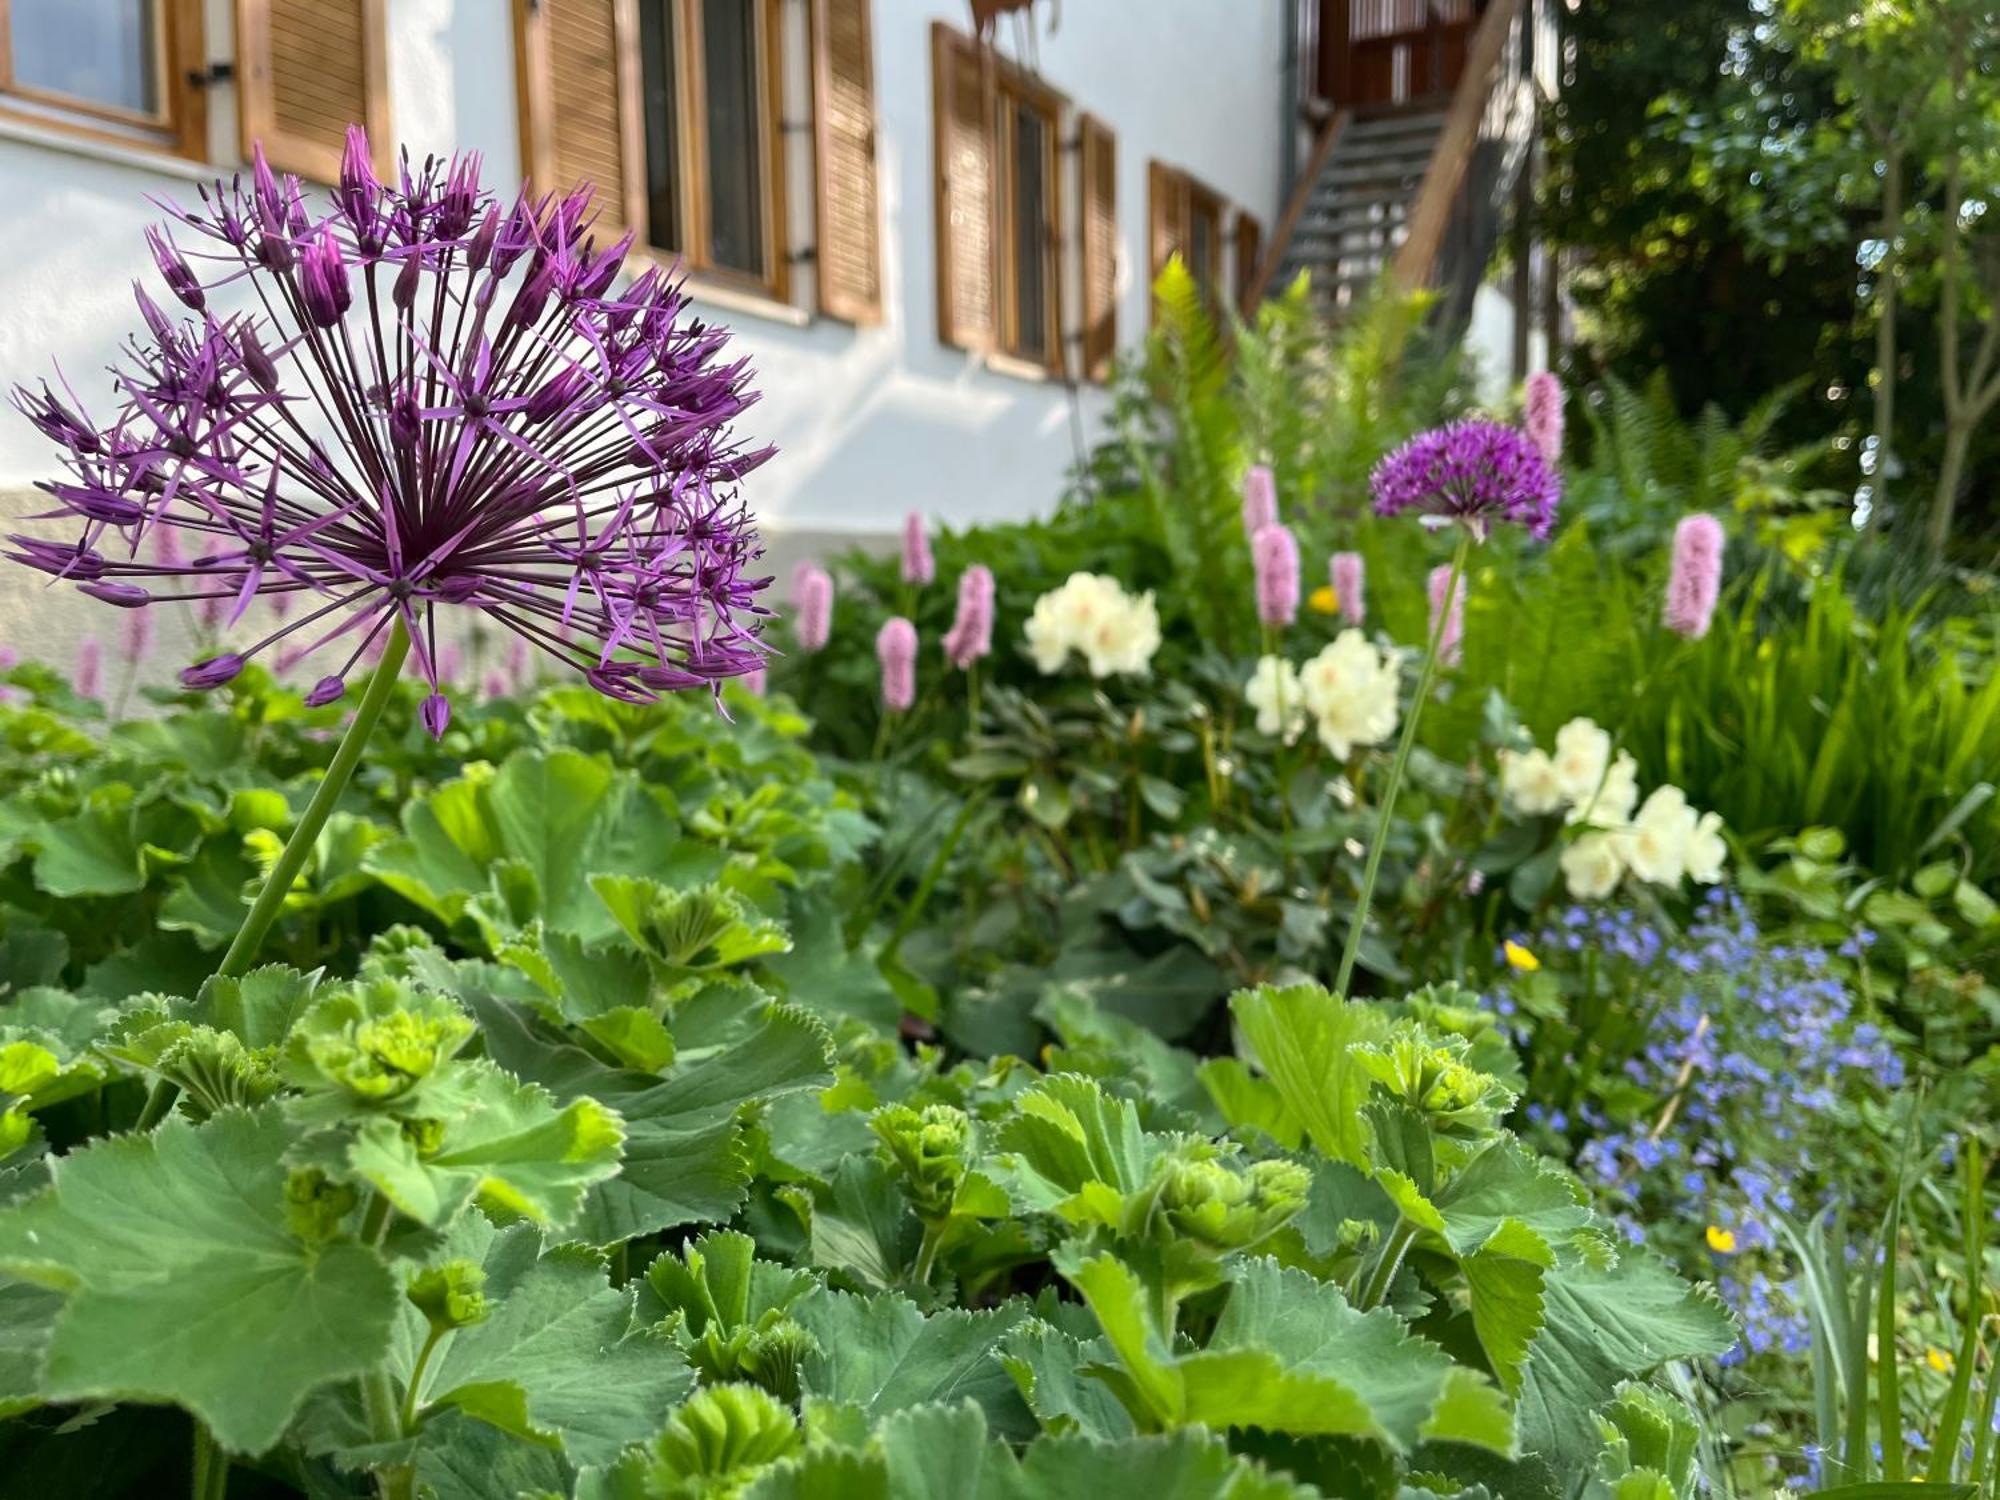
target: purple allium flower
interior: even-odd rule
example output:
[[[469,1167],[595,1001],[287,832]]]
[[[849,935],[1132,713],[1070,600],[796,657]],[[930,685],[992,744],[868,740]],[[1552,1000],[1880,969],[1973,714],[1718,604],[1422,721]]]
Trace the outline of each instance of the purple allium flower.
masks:
[[[1663,606],[1663,622],[1667,629],[1689,639],[1700,639],[1707,633],[1718,600],[1726,536],[1718,519],[1707,513],[1694,513],[1683,518],[1675,529],[1671,571]]]
[[[1379,463],[1372,477],[1375,511],[1386,517],[1414,511],[1430,525],[1464,524],[1482,541],[1496,520],[1518,523],[1537,539],[1545,539],[1553,528],[1561,483],[1531,441],[1519,430],[1484,418],[1454,422],[1418,435]]]
[[[1467,581],[1461,573],[1447,605],[1446,591],[1451,585],[1452,568],[1448,565],[1439,565],[1428,575],[1427,590],[1429,605],[1429,632],[1439,638],[1438,659],[1445,666],[1456,666],[1460,662],[1463,633],[1464,608],[1467,594]],[[1441,613],[1443,617],[1442,635],[1438,636]]]
[[[1278,524],[1280,520],[1273,473],[1267,465],[1254,465],[1246,473],[1243,484],[1242,503],[1242,518],[1246,539],[1253,539],[1264,527]]]
[[[1297,543],[1288,527],[1274,523],[1260,528],[1251,539],[1257,607],[1260,621],[1267,627],[1276,628],[1290,625],[1296,618],[1300,596],[1300,561]]]
[[[830,574],[816,566],[810,566],[800,577],[797,592],[794,632],[798,645],[803,652],[815,653],[825,648],[829,640],[834,599],[834,585]]]
[[[978,660],[990,654],[994,621],[995,579],[989,568],[975,563],[960,576],[955,620],[942,642],[946,657],[960,670],[968,670]]]
[[[94,699],[100,695],[102,676],[102,646],[95,637],[88,637],[79,643],[76,653],[72,676],[72,689],[79,698]]]
[[[924,518],[921,512],[911,511],[904,522],[901,576],[904,583],[920,586],[928,586],[935,578],[935,563],[928,537]]]
[[[258,153],[250,176],[203,189],[197,207],[169,209],[178,228],[203,243],[192,253],[155,234],[151,251],[171,290],[195,316],[175,323],[141,292],[143,326],[113,373],[117,410],[93,422],[71,392],[15,390],[15,405],[62,450],[67,477],[45,485],[74,540],[14,536],[11,556],[58,578],[193,603],[218,624],[238,622],[258,596],[302,606],[262,639],[182,675],[191,687],[227,681],[221,662],[337,645],[342,678],[404,627],[419,673],[438,695],[437,607],[470,607],[618,699],[638,700],[748,672],[762,660],[755,535],[736,489],[767,454],[733,442],[728,425],[755,399],[722,331],[687,316],[679,284],[655,268],[613,292],[628,241],[593,234],[589,192],[518,198],[504,209],[478,186],[478,157],[403,163],[395,186],[375,179],[365,135],[351,135],[333,211],[314,218],[296,178],[278,176]],[[256,311],[221,316],[213,302],[232,283]],[[441,728],[446,711],[426,706],[425,721]]]
[[[881,673],[881,697],[884,708],[891,712],[906,712],[915,702],[916,680],[915,674],[918,639],[914,625],[907,618],[896,616],[887,620],[877,634],[876,647]]]
[[[1523,399],[1523,428],[1530,441],[1551,467],[1560,461],[1563,446],[1565,393],[1559,379],[1552,372],[1542,371],[1529,376],[1525,385]]]
[[[1365,622],[1365,563],[1361,553],[1350,551],[1333,553],[1329,561],[1329,582],[1335,593],[1339,610],[1344,622],[1358,628]]]

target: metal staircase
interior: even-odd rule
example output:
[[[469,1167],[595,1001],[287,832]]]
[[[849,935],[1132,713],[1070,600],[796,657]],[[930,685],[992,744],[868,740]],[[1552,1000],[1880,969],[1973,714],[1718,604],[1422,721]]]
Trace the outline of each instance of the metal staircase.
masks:
[[[1301,271],[1309,272],[1314,301],[1329,321],[1338,322],[1371,291],[1391,265],[1407,233],[1412,206],[1436,151],[1445,116],[1442,110],[1418,113],[1394,113],[1343,123],[1309,187],[1276,271],[1277,287],[1288,286]]]

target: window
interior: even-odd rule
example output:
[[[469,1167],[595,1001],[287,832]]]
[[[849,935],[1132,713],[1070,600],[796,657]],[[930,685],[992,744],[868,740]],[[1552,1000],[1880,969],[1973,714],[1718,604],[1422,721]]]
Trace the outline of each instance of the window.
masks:
[[[190,156],[203,155],[206,116],[199,88],[187,76],[201,67],[201,0],[0,0],[0,108],[17,117],[77,129],[108,140],[161,147]]]
[[[523,156],[530,179],[547,191],[588,181],[598,189],[600,223],[688,266],[698,284],[779,302],[790,297],[794,261],[812,264],[821,312],[859,324],[880,318],[879,229],[876,187],[872,43],[868,0],[515,0]],[[809,158],[814,194],[811,254],[793,251],[787,208],[787,158],[796,139],[795,171]],[[802,74],[806,96],[786,99],[787,73]],[[811,148],[784,121],[811,120]],[[804,54],[808,66],[788,71],[786,61]]]
[[[1065,101],[1035,78],[942,23],[933,28],[934,155],[940,336],[945,343],[977,352],[1001,354],[1051,372],[1063,371],[1061,137]]]
[[[1262,254],[1263,236],[1260,222],[1246,211],[1238,210],[1234,220],[1235,294],[1239,308],[1246,317],[1254,313],[1254,295],[1259,289],[1257,284]]]
[[[1228,284],[1223,272],[1224,248],[1223,235],[1224,199],[1185,172],[1156,161],[1149,168],[1152,273],[1155,280],[1175,254],[1181,257],[1212,313],[1219,313],[1228,297]]]
[[[776,0],[640,0],[638,53],[642,72],[647,238],[655,248],[682,256],[691,268],[782,296],[785,290],[782,137],[777,111],[780,16]]]

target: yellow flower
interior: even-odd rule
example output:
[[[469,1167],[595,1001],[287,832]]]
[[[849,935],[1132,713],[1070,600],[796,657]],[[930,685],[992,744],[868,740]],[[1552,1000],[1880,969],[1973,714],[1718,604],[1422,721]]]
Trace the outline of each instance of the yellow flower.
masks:
[[[1930,1346],[1926,1352],[1926,1361],[1933,1370],[1941,1374],[1949,1373],[1954,1365],[1953,1355],[1935,1346]]]
[[[1509,966],[1520,972],[1535,972],[1541,967],[1539,960],[1533,952],[1524,946],[1508,939],[1503,945],[1503,954]]]
[[[1321,585],[1313,590],[1308,597],[1308,607],[1318,614],[1330,616],[1338,612],[1339,600],[1336,591],[1329,585]]]
[[[1719,1254],[1730,1254],[1736,1250],[1737,1240],[1732,1230],[1713,1225],[1706,1228],[1706,1241],[1712,1251]]]

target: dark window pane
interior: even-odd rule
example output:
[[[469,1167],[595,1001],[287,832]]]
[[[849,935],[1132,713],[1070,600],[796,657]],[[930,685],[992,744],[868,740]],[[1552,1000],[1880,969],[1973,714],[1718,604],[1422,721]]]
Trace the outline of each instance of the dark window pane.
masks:
[[[5,10],[10,18],[14,78],[19,85],[58,93],[91,103],[157,116],[161,111],[154,0],[14,0]]]
[[[1045,125],[1040,117],[1027,109],[1015,110],[1013,152],[1015,162],[1013,211],[1014,243],[1011,249],[1016,265],[1016,321],[1020,355],[1039,359],[1047,357],[1048,290],[1046,254],[1049,232],[1046,204],[1047,171]]]
[[[1189,254],[1189,271],[1196,284],[1211,303],[1216,300],[1218,249],[1215,220],[1205,211],[1198,208],[1191,216]]]
[[[679,195],[679,136],[675,94],[676,42],[672,17],[673,0],[641,0],[639,9],[649,238],[655,246],[672,250],[684,250]]]
[[[711,257],[716,266],[761,277],[766,273],[763,219],[762,135],[757,10],[762,0],[707,0],[703,8],[703,38],[710,201]]]

